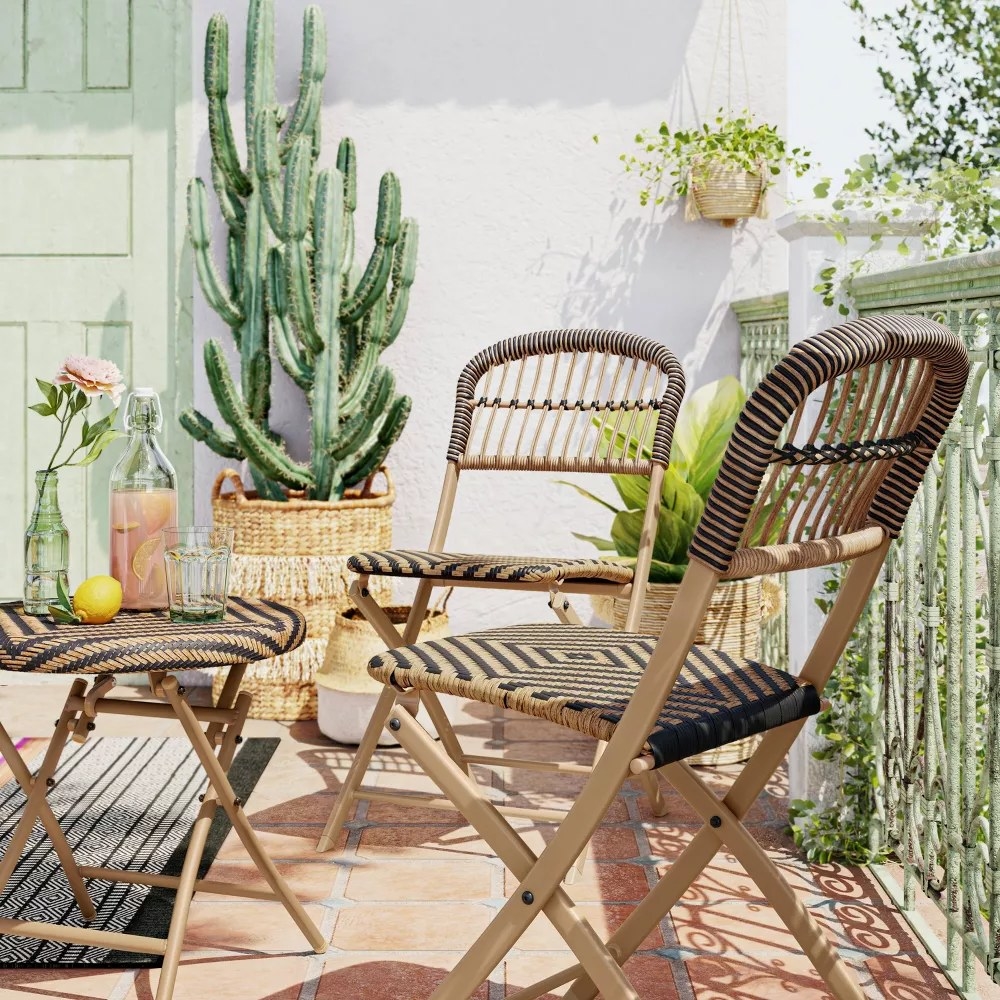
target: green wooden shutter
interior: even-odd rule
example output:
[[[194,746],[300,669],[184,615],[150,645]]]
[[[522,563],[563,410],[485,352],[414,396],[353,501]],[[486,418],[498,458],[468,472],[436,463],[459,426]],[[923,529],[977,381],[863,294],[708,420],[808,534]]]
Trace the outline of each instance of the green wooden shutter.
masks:
[[[0,596],[17,596],[21,591],[23,534],[33,498],[33,471],[46,463],[54,445],[54,421],[26,411],[36,397],[35,376],[50,379],[67,353],[85,353],[111,358],[121,366],[129,385],[151,385],[161,392],[167,419],[166,447],[178,471],[183,506],[190,510],[191,449],[174,416],[190,395],[190,283],[180,263],[184,234],[183,186],[189,171],[190,9],[188,1],[151,3],[146,0],[0,0],[0,357],[5,375],[0,399],[0,419],[5,429],[0,483]],[[89,470],[67,469],[61,474],[60,499],[71,537],[70,584],[107,569],[107,480],[120,446],[114,446]]]

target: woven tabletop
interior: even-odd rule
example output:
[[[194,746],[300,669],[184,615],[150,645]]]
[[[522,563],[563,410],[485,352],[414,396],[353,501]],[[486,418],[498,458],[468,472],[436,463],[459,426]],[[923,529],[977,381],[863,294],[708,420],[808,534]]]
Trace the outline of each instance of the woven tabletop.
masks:
[[[106,625],[63,625],[48,616],[26,615],[20,602],[0,603],[0,670],[45,673],[117,673],[209,668],[259,660],[283,654],[299,646],[306,636],[306,621],[299,611],[274,602],[233,597],[228,600],[225,621],[214,623],[171,623],[166,611],[122,611]]]

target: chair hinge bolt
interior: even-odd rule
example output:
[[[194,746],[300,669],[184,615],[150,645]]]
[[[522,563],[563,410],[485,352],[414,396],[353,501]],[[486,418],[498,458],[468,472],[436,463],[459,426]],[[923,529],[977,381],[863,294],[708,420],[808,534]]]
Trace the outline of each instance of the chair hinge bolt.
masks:
[[[96,723],[92,721],[87,723],[86,728],[89,731],[94,731],[96,728]]]
[[[710,818],[710,823],[711,827],[718,829],[722,824],[722,820],[720,816],[715,815]]]
[[[184,695],[186,692],[186,688],[183,686],[179,686],[177,690],[179,695]]]
[[[48,777],[46,780],[46,785],[49,789],[53,787],[57,784],[53,777]]]
[[[392,718],[389,723],[389,728],[393,731],[398,731],[401,727],[401,721],[397,718]]]
[[[534,894],[530,891],[524,891],[521,896],[522,902],[526,905],[532,905],[534,901]]]
[[[242,801],[239,797],[235,798],[233,803],[234,807],[238,809],[242,807]]]
[[[361,588],[360,593],[363,598],[368,598],[370,595],[368,588]]]
[[[202,804],[205,800],[205,795],[204,793],[198,796],[198,801]]]
[[[570,606],[568,600],[564,600],[563,605],[563,611],[568,610]]]

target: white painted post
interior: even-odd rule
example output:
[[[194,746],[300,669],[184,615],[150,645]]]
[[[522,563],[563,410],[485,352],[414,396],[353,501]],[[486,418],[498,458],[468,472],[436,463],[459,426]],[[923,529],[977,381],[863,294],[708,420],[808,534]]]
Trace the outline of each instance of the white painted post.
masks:
[[[833,264],[840,271],[869,248],[876,225],[872,216],[857,212],[849,213],[851,220],[846,228],[846,244],[839,243],[825,223],[816,217],[819,208],[806,205],[776,220],[776,230],[789,242],[789,280],[788,284],[789,346],[827,328],[847,320],[835,306],[827,307],[814,289],[820,282],[820,272]],[[821,594],[827,569],[799,571],[791,575],[788,596],[788,638],[790,671],[798,674],[822,624],[823,616],[816,604],[816,598]],[[811,752],[820,744],[812,720],[792,748],[789,759],[789,798],[807,798],[817,802],[828,802],[837,795],[836,773],[830,766],[814,759]],[[908,206],[888,227],[878,226],[883,235],[882,248],[872,256],[865,271],[883,270],[898,267],[903,258],[896,247],[904,238],[911,250],[905,261],[915,263],[923,257],[919,235],[928,218],[925,211]],[[808,427],[815,415],[807,412],[804,424]]]

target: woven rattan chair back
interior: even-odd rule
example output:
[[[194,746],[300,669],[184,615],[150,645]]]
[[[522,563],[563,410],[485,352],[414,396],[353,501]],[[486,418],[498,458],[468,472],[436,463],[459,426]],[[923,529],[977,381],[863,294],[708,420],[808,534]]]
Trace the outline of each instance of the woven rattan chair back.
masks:
[[[655,463],[666,467],[676,417],[684,392],[684,374],[677,360],[667,348],[651,340],[619,331],[597,330],[559,330],[534,333],[502,341],[476,354],[460,375],[448,460],[463,469],[523,470],[616,473],[649,475]],[[627,444],[635,439],[646,443],[646,449],[638,451]]]
[[[897,536],[916,490],[965,387],[969,360],[959,341],[944,327],[921,316],[879,316],[852,321],[801,342],[769,373],[750,396],[736,427],[689,552],[728,579],[830,564],[872,551],[882,543],[883,530],[891,537]]]

